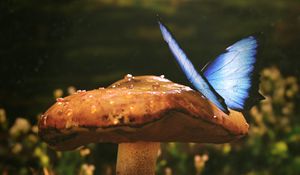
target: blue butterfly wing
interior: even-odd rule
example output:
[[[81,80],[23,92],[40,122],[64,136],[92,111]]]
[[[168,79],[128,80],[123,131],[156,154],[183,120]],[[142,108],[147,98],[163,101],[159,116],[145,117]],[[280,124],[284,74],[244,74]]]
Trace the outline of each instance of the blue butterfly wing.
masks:
[[[252,76],[254,69],[254,65],[256,61],[255,54],[256,56],[257,40],[251,36],[241,40],[226,49],[227,52],[224,53],[219,56],[211,63],[204,68],[203,73],[206,78],[213,88],[225,99],[226,105],[230,108],[235,110],[242,111],[245,107],[246,102],[250,97],[250,90],[252,86]]]
[[[188,80],[192,83],[195,88],[199,91],[208,99],[212,102],[220,109],[226,113],[230,113],[229,112],[223,98],[219,95],[209,83],[207,79],[203,76],[201,72],[200,71],[200,75],[196,70],[193,65],[187,57],[183,50],[180,47],[172,35],[164,25],[160,22],[159,23],[160,29],[162,33],[164,39],[167,43],[176,60],[186,76]]]

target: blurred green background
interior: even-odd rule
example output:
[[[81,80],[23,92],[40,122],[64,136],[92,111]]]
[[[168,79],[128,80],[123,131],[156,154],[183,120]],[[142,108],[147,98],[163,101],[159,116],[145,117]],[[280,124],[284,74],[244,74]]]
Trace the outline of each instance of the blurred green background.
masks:
[[[177,65],[162,38],[157,23],[158,14],[170,28],[194,64],[200,70],[203,65],[223,52],[225,48],[241,38],[254,34],[259,39],[258,69],[261,74],[261,91],[267,98],[247,113],[247,119],[250,124],[250,131],[248,136],[234,143],[218,145],[189,143],[185,144],[172,143],[164,144],[157,165],[157,175],[206,174],[245,174],[249,175],[260,174],[300,174],[300,124],[299,113],[300,39],[300,2],[296,0],[276,0],[272,1],[262,0],[243,1],[235,0],[220,1],[214,0],[70,0],[63,1],[12,0],[0,1],[0,174],[50,174],[60,175],[77,174],[85,175],[94,174],[113,174],[117,147],[113,144],[90,145],[80,150],[62,153],[51,150],[38,138],[36,125],[38,116],[54,103],[56,97],[65,96],[73,92],[75,88],[88,90],[108,85],[121,78],[126,74],[141,75],[150,74],[159,75],[163,74],[169,79],[175,82],[190,85]]]

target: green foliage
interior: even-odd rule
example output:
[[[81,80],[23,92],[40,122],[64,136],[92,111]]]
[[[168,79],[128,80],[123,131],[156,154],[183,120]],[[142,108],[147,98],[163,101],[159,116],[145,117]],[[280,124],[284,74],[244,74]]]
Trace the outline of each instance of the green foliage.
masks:
[[[38,129],[37,125],[31,125],[29,121],[25,118],[17,118],[14,123],[10,126],[4,109],[0,109],[0,170],[1,174],[15,174],[22,175],[37,174],[53,175],[57,174],[66,175],[72,175],[76,174],[83,175],[92,175],[95,169],[94,165],[87,164],[87,160],[90,156],[90,149],[92,145],[86,148],[81,148],[80,150],[67,152],[57,152],[48,147],[45,143],[40,140],[37,134],[38,133]],[[56,89],[53,94],[56,98],[64,94],[61,89]],[[75,91],[73,87],[69,87],[67,92],[72,93]]]

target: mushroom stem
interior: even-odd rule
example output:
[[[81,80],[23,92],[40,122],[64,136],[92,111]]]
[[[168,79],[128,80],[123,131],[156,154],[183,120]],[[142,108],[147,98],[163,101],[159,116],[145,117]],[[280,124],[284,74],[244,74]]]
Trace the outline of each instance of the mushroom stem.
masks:
[[[160,148],[160,143],[158,142],[137,142],[133,143],[120,143],[118,149],[118,156],[116,169],[117,175],[154,175],[155,173],[156,162],[158,154],[158,152]]]

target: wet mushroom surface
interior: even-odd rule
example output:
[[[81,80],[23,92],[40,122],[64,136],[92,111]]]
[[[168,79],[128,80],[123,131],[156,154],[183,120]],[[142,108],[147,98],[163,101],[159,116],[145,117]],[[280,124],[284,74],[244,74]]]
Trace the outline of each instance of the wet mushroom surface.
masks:
[[[242,114],[231,110],[229,116],[224,113],[216,107],[198,92],[186,86],[174,83],[165,78],[157,76],[141,76],[135,77],[128,75],[121,80],[106,88],[101,88],[89,91],[79,90],[75,94],[62,98],[57,99],[57,101],[41,118],[39,124],[39,134],[43,140],[56,149],[61,150],[70,150],[89,143],[108,142],[114,143],[143,141],[162,142],[186,142],[209,143],[221,143],[230,141],[239,138],[247,133],[249,127]]]
[[[121,80],[106,88],[101,88],[89,91],[81,90],[74,94],[63,98],[58,98],[56,103],[44,113],[39,121],[39,136],[53,148],[60,151],[71,150],[90,143],[99,143],[103,142],[118,143],[118,153],[116,169],[116,174],[121,175],[138,175],[140,174],[151,175],[155,174],[156,161],[161,142],[185,142],[208,143],[225,143],[239,138],[247,134],[249,126],[241,112],[231,110],[228,116],[207,99],[200,93],[186,86],[174,83],[162,76],[140,76],[134,77],[129,74]]]

